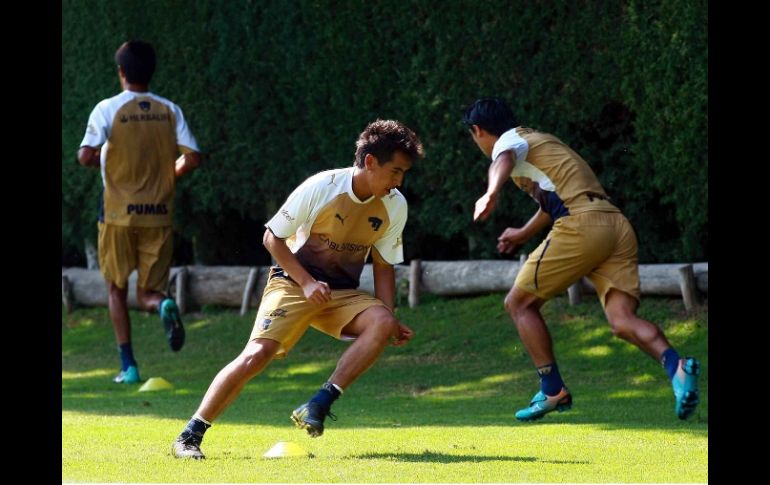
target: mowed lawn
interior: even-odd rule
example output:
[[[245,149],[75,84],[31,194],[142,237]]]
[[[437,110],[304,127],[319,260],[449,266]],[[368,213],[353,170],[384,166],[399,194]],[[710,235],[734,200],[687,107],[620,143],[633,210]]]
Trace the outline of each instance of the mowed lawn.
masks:
[[[255,311],[243,318],[231,310],[211,308],[185,316],[187,343],[179,354],[169,351],[157,316],[132,311],[135,353],[142,378],[162,377],[174,384],[174,390],[138,392],[140,385],[113,385],[119,361],[106,308],[81,309],[62,318],[62,479],[66,482],[657,482],[708,482],[708,311],[687,315],[680,300],[646,298],[639,313],[661,326],[681,355],[694,355],[701,360],[701,405],[687,422],[675,418],[672,388],[661,366],[634,347],[612,336],[596,299],[571,308],[564,297],[545,304],[543,310],[553,334],[560,370],[575,399],[569,412],[550,414],[536,423],[519,423],[512,416],[539,389],[535,371],[502,305],[502,294],[468,298],[424,297],[418,309],[398,308],[397,314],[417,335],[406,347],[387,349],[377,364],[345,393],[333,407],[338,421],[327,420],[326,434],[313,440],[288,420],[292,409],[308,399],[327,378],[347,345],[311,329],[285,360],[276,361],[261,375],[254,379],[207,433],[202,447],[208,459],[198,462],[172,459],[169,447],[198,405],[214,375],[241,350],[251,330]],[[261,456],[278,441],[292,441],[308,451],[309,457],[268,459]]]

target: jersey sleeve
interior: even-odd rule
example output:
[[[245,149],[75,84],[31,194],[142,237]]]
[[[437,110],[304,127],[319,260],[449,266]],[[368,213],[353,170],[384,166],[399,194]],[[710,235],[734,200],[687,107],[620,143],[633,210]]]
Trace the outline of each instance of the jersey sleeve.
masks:
[[[403,231],[407,220],[408,208],[405,201],[398,206],[394,212],[392,220],[388,228],[381,238],[376,241],[374,245],[377,251],[373,251],[372,257],[379,260],[378,256],[380,256],[384,262],[394,265],[404,261],[403,252]]]
[[[294,235],[302,224],[304,224],[310,217],[314,203],[314,184],[310,184],[306,181],[293,191],[278,211],[265,225],[278,238],[285,239]]]
[[[176,130],[177,142],[180,152],[185,153],[192,151],[199,152],[200,150],[194,136],[190,131],[180,107],[176,105],[173,106],[176,122]]]
[[[528,152],[529,146],[526,140],[515,131],[515,128],[502,134],[499,139],[495,142],[490,160],[495,161],[500,154],[506,151],[513,151],[516,157],[516,160],[526,160]]]
[[[85,135],[80,145],[82,147],[87,146],[96,148],[104,144],[108,137],[109,127],[109,123],[102,108],[104,103],[99,103],[93,109],[89,117]]]

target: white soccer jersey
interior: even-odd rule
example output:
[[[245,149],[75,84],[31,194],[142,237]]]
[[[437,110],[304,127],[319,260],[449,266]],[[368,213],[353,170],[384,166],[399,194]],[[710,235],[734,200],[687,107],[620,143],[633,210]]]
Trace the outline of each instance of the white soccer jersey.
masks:
[[[357,198],[352,189],[352,179],[355,167],[324,171],[309,178],[294,190],[280,209],[265,225],[275,236],[287,240],[287,244],[303,266],[315,279],[326,282],[334,289],[358,288],[361,271],[372,246],[376,249],[372,256],[378,261],[395,264],[403,261],[402,233],[407,219],[407,201],[396,188],[383,198],[372,197],[363,201]]]

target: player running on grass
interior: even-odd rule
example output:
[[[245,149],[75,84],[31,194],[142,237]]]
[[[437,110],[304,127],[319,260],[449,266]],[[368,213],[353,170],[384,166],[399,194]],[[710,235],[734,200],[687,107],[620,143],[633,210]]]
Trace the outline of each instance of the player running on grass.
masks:
[[[326,415],[336,419],[330,412],[332,402],[375,362],[387,344],[404,345],[414,333],[393,316],[395,289],[394,265],[403,261],[402,233],[407,217],[407,201],[397,189],[415,159],[423,155],[422,143],[411,130],[397,121],[377,120],[366,127],[357,140],[354,166],[322,172],[309,178],[296,189],[266,226],[263,243],[277,263],[271,270],[251,335],[243,351],[217,374],[194,415],[172,445],[172,454],[178,458],[202,459],[201,442],[210,425],[238,395],[248,381],[265,369],[273,359],[285,357],[310,326],[335,338],[354,341],[340,359],[334,372],[313,397],[293,411],[290,418],[312,437],[322,436]],[[360,274],[370,252],[373,260],[375,296],[358,290]]]
[[[683,420],[693,413],[699,401],[697,381],[700,369],[698,361],[691,357],[681,358],[658,327],[636,315],[640,295],[637,256],[637,240],[630,223],[608,197],[589,165],[576,153],[555,136],[520,126],[506,102],[500,98],[484,98],[476,101],[466,109],[463,119],[479,149],[492,161],[488,171],[488,190],[475,204],[474,220],[485,220],[495,208],[498,193],[509,177],[538,203],[539,209],[522,228],[509,227],[498,238],[498,251],[508,254],[548,225],[553,225],[545,240],[533,251],[520,271],[504,303],[538,372],[540,388],[527,407],[515,412],[515,418],[524,421],[535,420],[554,410],[563,411],[572,407],[572,395],[563,382],[554,354],[551,336],[539,309],[546,301],[584,276],[592,281],[614,334],[636,346],[661,363],[671,380],[675,399],[675,414]]]

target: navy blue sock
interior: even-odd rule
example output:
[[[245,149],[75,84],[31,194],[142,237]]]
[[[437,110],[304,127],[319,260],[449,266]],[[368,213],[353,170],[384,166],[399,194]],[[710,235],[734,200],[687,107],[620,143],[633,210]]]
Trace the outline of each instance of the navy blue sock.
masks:
[[[673,378],[677,370],[680,357],[676,350],[672,346],[662,353],[661,362],[671,380]]]
[[[201,442],[206,431],[211,425],[194,416],[190,420],[183,431],[180,435],[180,439],[184,440],[192,436],[195,441],[199,443]]]
[[[313,402],[319,404],[326,409],[329,409],[332,404],[341,394],[341,392],[329,382],[326,382],[319,390],[311,399],[310,402]]]
[[[557,395],[561,390],[564,384],[559,372],[557,364],[554,362],[537,368],[537,371],[540,378],[541,390],[544,394],[551,396]]]
[[[130,366],[136,366],[137,364],[134,358],[132,349],[132,345],[129,341],[129,343],[121,344],[119,346],[119,350],[121,362],[121,371],[125,371]]]

